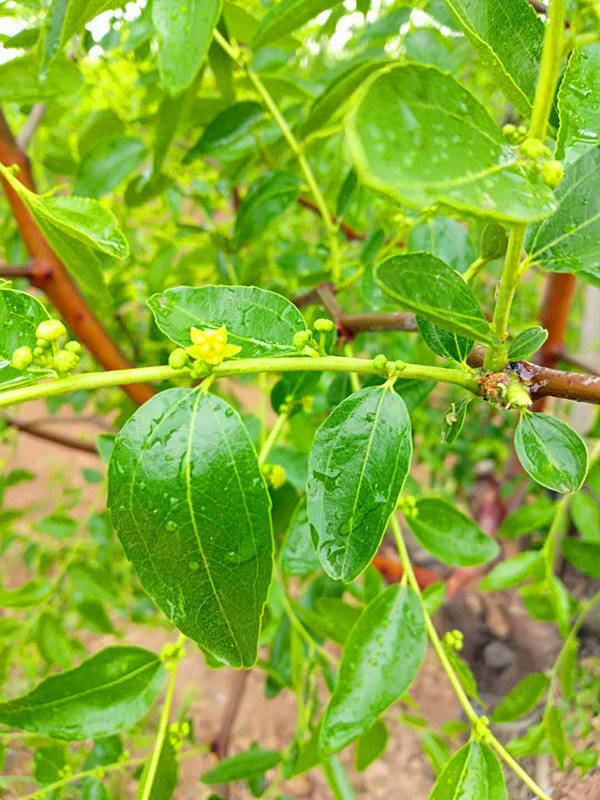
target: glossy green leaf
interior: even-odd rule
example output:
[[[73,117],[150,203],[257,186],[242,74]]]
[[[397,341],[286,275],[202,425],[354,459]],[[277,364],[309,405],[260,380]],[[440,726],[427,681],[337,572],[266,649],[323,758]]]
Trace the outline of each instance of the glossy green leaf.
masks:
[[[440,259],[428,253],[413,253],[389,257],[376,267],[375,280],[382,290],[403,307],[445,329],[465,337],[488,343],[492,340],[491,327],[471,289],[458,272],[447,265]]]
[[[293,516],[285,539],[282,545],[279,557],[279,562],[282,572],[287,575],[308,575],[320,567],[320,562],[311,541],[306,496],[300,502]]]
[[[550,271],[572,273],[593,285],[600,286],[600,146],[595,146],[567,167],[564,177],[555,194],[558,207],[554,214],[529,229],[525,245],[531,261]]]
[[[58,58],[48,69],[46,80],[40,77],[39,62],[34,51],[0,64],[0,102],[13,102],[25,104],[46,101],[58,95],[66,97],[74,93],[81,87],[82,77],[75,63],[62,56]]]
[[[65,41],[71,37],[75,32],[83,32],[84,26],[98,15],[108,10],[116,8],[122,5],[122,0],[68,0],[67,6],[62,27],[62,40]]]
[[[363,92],[346,128],[348,144],[360,178],[363,182],[405,204],[422,207],[440,203],[474,215],[521,222],[545,218],[554,208],[552,193],[538,175],[518,164],[516,154],[506,143],[497,125],[482,105],[452,77],[431,66],[409,64],[383,69]]]
[[[297,201],[300,189],[299,179],[293,174],[281,172],[269,172],[254,182],[241,202],[236,218],[234,241],[237,246],[244,244],[263,232],[270,222],[280,217],[283,212]]]
[[[171,94],[175,95],[187,88],[193,81],[208,51],[214,30],[221,13],[222,0],[189,0],[185,3],[175,4],[169,0],[154,0],[152,7],[152,19],[160,41],[158,57],[158,67],[162,83]]]
[[[239,358],[278,356],[297,353],[293,343],[293,337],[297,332],[306,330],[306,325],[300,312],[290,301],[278,294],[254,287],[240,286],[204,286],[200,287],[176,287],[151,297],[148,302],[158,326],[171,340],[183,347],[191,345],[190,330],[192,326],[200,329],[227,326],[228,343],[242,347]]]
[[[388,741],[388,730],[384,723],[380,720],[376,720],[374,724],[369,728],[356,740],[355,749],[355,768],[357,772],[364,771],[369,765],[382,756],[385,751]]]
[[[207,126],[199,139],[185,157],[184,163],[188,163],[197,157],[205,155],[219,155],[225,150],[238,143],[264,117],[264,109],[259,103],[252,101],[241,101],[230,106],[218,114]]]
[[[307,119],[301,127],[301,134],[304,138],[321,129],[330,122],[331,118],[341,114],[356,90],[362,85],[365,80],[384,65],[386,61],[369,59],[353,65],[339,75],[327,86],[323,92],[314,102],[309,110]]]
[[[7,589],[0,587],[0,608],[25,608],[38,605],[47,597],[52,588],[51,583],[40,578],[35,578],[23,584],[15,589]]]
[[[464,362],[470,353],[473,347],[473,342],[455,333],[442,328],[425,318],[417,317],[417,325],[419,332],[432,351],[438,355],[460,362]]]
[[[500,723],[512,721],[525,715],[538,704],[545,694],[549,684],[549,679],[547,675],[538,672],[530,674],[518,683],[508,694],[504,696],[491,715],[491,723]]]
[[[473,398],[472,394],[462,398],[457,402],[452,404],[445,416],[442,425],[442,441],[447,444],[453,443],[458,437],[464,425],[469,404]]]
[[[170,800],[174,793],[178,783],[178,769],[177,754],[170,740],[168,734],[162,745],[150,792],[147,796],[147,800]],[[138,784],[136,794],[136,800],[142,800],[146,788],[150,758],[144,765]]]
[[[119,538],[147,593],[181,631],[219,659],[235,667],[250,667],[255,663],[262,615],[271,580],[273,551],[269,498],[251,440],[236,411],[224,401],[196,390],[173,389],[158,394],[139,409],[118,434],[110,463],[108,502]]]
[[[140,139],[133,137],[118,137],[101,140],[96,148],[87,154],[80,164],[74,186],[74,193],[82,197],[89,197],[98,198],[110,192],[117,187],[135,170],[140,166],[147,154],[146,147]]]
[[[474,2],[467,0],[446,0],[447,4],[496,84],[512,104],[527,118],[531,113],[540,64],[544,32],[544,25],[537,13],[526,0],[478,0]]]
[[[506,252],[508,244],[508,235],[505,227],[498,223],[493,222],[487,224],[482,232],[480,244],[480,257],[487,261],[497,259],[503,257]]]
[[[549,743],[553,754],[560,770],[564,769],[567,752],[567,743],[562,718],[562,713],[560,709],[553,705],[544,716],[544,725]]]
[[[321,12],[337,4],[341,0],[278,0],[264,15],[252,39],[251,46],[254,51],[294,31],[316,16]]]
[[[10,366],[13,353],[18,347],[27,346],[33,351],[36,345],[36,327],[50,316],[44,307],[36,298],[29,294],[11,289],[0,289],[0,318],[2,322],[0,326],[0,388],[7,388],[31,381],[37,375],[42,378],[48,371],[34,367],[23,373]]]
[[[595,498],[583,491],[574,495],[571,501],[571,515],[576,527],[583,539],[600,544],[600,506]]]
[[[360,615],[361,609],[355,605],[351,605],[336,597],[320,597],[316,603],[316,612],[305,608],[298,604],[294,604],[295,611],[305,626],[322,638],[329,639],[339,644],[344,645],[355,623]]]
[[[410,419],[405,404],[395,391],[384,385],[360,390],[340,403],[316,433],[309,457],[309,475],[307,487],[308,515],[312,540],[324,570],[333,578],[351,582],[368,566],[380,543],[410,467],[412,448]]]
[[[459,272],[463,273],[474,260],[476,254],[467,227],[456,220],[449,217],[442,217],[436,216],[412,227],[407,237],[407,252],[418,252],[423,251],[432,253]]]
[[[499,551],[497,543],[483,532],[472,520],[447,501],[433,497],[423,497],[416,500],[415,513],[406,516],[406,521],[413,534],[420,544],[442,562],[454,566],[469,566],[488,562],[497,556]]]
[[[556,157],[560,159],[566,158],[569,162],[574,160],[577,156],[600,144],[600,106],[597,100],[595,89],[600,81],[600,42],[577,48],[570,55],[565,74],[560,86],[558,97],[560,124],[556,148]]]
[[[541,568],[543,564],[542,556],[539,551],[527,551],[501,561],[496,565],[492,569],[480,583],[480,588],[489,591],[495,591],[508,588],[517,585],[526,579],[535,575]]]
[[[564,557],[578,569],[585,574],[598,579],[600,578],[600,543],[597,542],[585,541],[569,537],[562,540],[562,550]]]
[[[521,416],[515,432],[515,449],[520,462],[526,472],[541,485],[558,492],[570,492],[578,490],[585,479],[588,467],[588,452],[585,444],[579,435],[561,420],[546,414],[526,412]]]
[[[542,530],[551,522],[555,515],[556,511],[554,504],[546,497],[542,496],[534,501],[526,503],[515,511],[508,515],[503,521],[498,531],[498,535],[503,538],[515,538],[534,531]]]
[[[548,337],[548,331],[540,326],[536,325],[528,328],[518,334],[509,346],[508,355],[509,360],[518,360],[525,359],[536,352],[544,343]]]
[[[337,683],[324,715],[320,738],[321,750],[326,753],[336,752],[369,729],[383,712],[404,694],[416,675],[424,657],[427,641],[425,622],[418,597],[409,586],[392,585],[376,597],[364,610],[351,632],[344,649]]]
[[[29,693],[0,705],[0,722],[22,730],[66,740],[80,740],[111,735],[130,727],[144,715],[154,702],[163,685],[166,672],[158,655],[138,647],[116,646],[106,648],[83,662],[76,668],[48,677]]]
[[[472,740],[467,744],[461,747],[448,763],[437,780],[429,800],[509,800],[501,765],[494,751],[486,744]]]
[[[122,259],[129,254],[129,247],[114,215],[97,201],[89,198],[37,195],[27,189],[7,170],[0,165],[0,171],[15,190],[43,232],[51,247],[82,286],[101,300],[109,300],[105,285],[98,254]]]
[[[254,745],[249,749],[224,759],[216,766],[203,773],[200,779],[203,784],[213,785],[235,781],[243,780],[255,775],[259,775],[277,766],[281,760],[281,755],[279,751],[263,749]]]

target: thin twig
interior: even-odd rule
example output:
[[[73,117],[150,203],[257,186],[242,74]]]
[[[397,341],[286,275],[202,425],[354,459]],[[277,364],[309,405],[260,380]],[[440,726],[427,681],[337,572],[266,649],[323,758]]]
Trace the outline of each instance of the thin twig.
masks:
[[[83,442],[71,437],[56,433],[40,429],[34,423],[26,422],[10,417],[2,415],[0,419],[9,426],[19,431],[43,440],[69,448],[93,454],[97,456],[98,452],[95,446],[91,443]]]
[[[46,111],[46,103],[36,103],[32,108],[26,121],[16,138],[16,144],[22,151],[26,150],[38,127]]]
[[[31,280],[34,273],[32,264],[14,265],[8,265],[2,264],[0,267],[0,279],[10,280],[11,279],[23,278]]]

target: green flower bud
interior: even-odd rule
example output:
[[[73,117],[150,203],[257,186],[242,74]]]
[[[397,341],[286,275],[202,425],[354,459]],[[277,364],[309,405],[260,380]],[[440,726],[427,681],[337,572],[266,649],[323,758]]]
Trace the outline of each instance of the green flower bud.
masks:
[[[325,334],[332,332],[335,328],[335,323],[328,319],[324,318],[320,318],[314,321],[314,328],[317,332]]]
[[[64,350],[71,352],[77,355],[80,355],[82,351],[82,346],[79,341],[74,340],[70,340],[64,345]]]
[[[43,350],[50,349],[51,345],[51,342],[45,339],[38,338],[36,341],[36,346],[39,348]]]
[[[398,359],[395,363],[395,367],[397,371],[401,371],[405,370],[407,365],[405,361],[399,360]]]
[[[183,348],[178,348],[172,352],[169,356],[168,362],[170,367],[175,370],[186,368],[189,364],[189,360],[188,356],[186,352]]]
[[[383,354],[379,354],[374,357],[372,362],[375,369],[380,370],[385,370],[388,362],[387,357]]]
[[[552,188],[556,188],[562,180],[564,176],[564,167],[560,161],[553,160],[544,163],[541,168],[540,174],[545,184]]]
[[[55,342],[67,334],[64,324],[58,320],[46,320],[38,325],[36,332],[36,336],[40,339],[45,340],[48,342]]]
[[[507,408],[512,408],[525,409],[532,405],[532,401],[528,391],[522,384],[515,382],[507,384],[504,398],[504,402]]]
[[[26,370],[32,364],[33,358],[31,349],[27,346],[23,346],[18,348],[13,352],[11,364],[14,368],[22,372]]]
[[[310,331],[304,330],[306,331],[300,331],[295,334],[293,338],[293,343],[294,347],[300,350],[304,349],[308,344],[312,337]]]
[[[550,158],[551,154],[550,150],[539,139],[531,138],[526,138],[520,145],[520,150],[522,154],[531,159],[544,158]]]
[[[33,353],[34,357],[39,358],[45,355],[45,349],[39,346],[35,346]]]
[[[54,356],[52,362],[52,366],[58,374],[67,374],[73,371],[79,362],[79,358],[75,353],[63,350]]]

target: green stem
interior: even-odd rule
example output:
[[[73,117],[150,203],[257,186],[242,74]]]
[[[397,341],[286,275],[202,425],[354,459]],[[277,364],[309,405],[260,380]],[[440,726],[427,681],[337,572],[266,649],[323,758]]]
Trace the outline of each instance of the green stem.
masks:
[[[259,76],[244,59],[240,51],[229,43],[216,28],[213,33],[215,39],[221,47],[240,68],[244,70],[273,118],[279,127],[290,148],[296,157],[305,179],[312,193],[327,232],[329,241],[332,277],[335,283],[340,282],[341,268],[339,251],[338,228],[329,209],[300,143],[296,138],[287,122]]]
[[[469,283],[476,277],[487,263],[489,263],[489,259],[479,257],[471,264],[463,274],[463,277],[466,282]]]
[[[326,660],[330,662],[336,669],[339,665],[339,661],[334,655],[330,653],[318,642],[313,637],[298,618],[288,598],[286,583],[282,580],[282,576],[278,577],[283,590],[281,594],[282,602],[286,615],[290,623],[298,633],[307,643],[313,649]]]
[[[464,690],[457,675],[450,662],[424,603],[419,585],[414,572],[397,517],[393,514],[390,521],[403,567],[409,584],[419,598],[425,620],[427,632],[432,645],[468,719],[475,725],[480,719]],[[492,733],[488,731],[486,741],[525,784],[540,800],[552,800],[535,782],[505,749]]]
[[[279,416],[262,447],[258,456],[258,460],[259,466],[263,466],[267,459],[273,447],[280,435],[284,425],[288,418],[288,412],[279,415]]]
[[[0,408],[52,396],[83,390],[90,390],[104,387],[146,382],[179,379],[189,377],[189,369],[175,369],[168,366],[154,366],[122,370],[80,374],[61,379],[0,392]],[[381,374],[373,365],[372,360],[334,356],[316,357],[291,356],[278,358],[260,358],[227,361],[215,367],[213,373],[216,378],[263,373],[277,373],[307,371],[315,372],[328,371],[340,373],[353,372],[364,374]],[[475,393],[479,391],[477,378],[467,371],[422,365],[407,364],[398,377],[436,381],[458,385]]]
[[[169,666],[170,670],[170,675],[156,737],[154,748],[146,776],[143,793],[140,800],[149,800],[151,793],[168,727],[176,680],[177,671],[179,660],[183,654],[183,645],[185,641],[185,636],[181,633],[175,646],[177,649],[178,654]]]
[[[528,135],[533,138],[543,141],[545,136],[563,56],[563,33],[565,10],[565,0],[550,0],[544,38],[542,56]],[[501,370],[506,362],[506,349],[504,345],[512,303],[517,285],[525,270],[521,268],[521,257],[527,228],[527,224],[514,224],[511,231],[496,303],[492,327],[500,343],[489,347],[484,364],[485,368],[492,371]]]
[[[507,360],[506,348],[504,344],[507,334],[508,323],[513,299],[521,274],[521,254],[524,244],[527,226],[524,224],[514,225],[510,232],[508,244],[492,325],[492,329],[500,344],[490,346],[485,357],[484,367],[491,371],[498,371],[503,368]]]

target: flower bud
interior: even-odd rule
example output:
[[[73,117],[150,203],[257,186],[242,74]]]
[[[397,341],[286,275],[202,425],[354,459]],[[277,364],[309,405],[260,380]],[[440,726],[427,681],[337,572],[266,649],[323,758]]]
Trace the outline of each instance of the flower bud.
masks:
[[[79,357],[74,353],[64,350],[62,350],[54,356],[52,363],[52,367],[58,374],[67,374],[73,371],[79,362]]]
[[[37,337],[48,342],[55,342],[67,334],[64,324],[58,320],[46,320],[38,325],[36,332]]]
[[[293,343],[294,347],[300,350],[304,349],[308,344],[312,337],[310,331],[304,330],[296,333],[293,338]]]
[[[540,173],[545,184],[552,188],[556,188],[562,180],[564,176],[564,167],[560,161],[553,160],[544,163],[541,168]]]
[[[544,158],[550,158],[551,154],[550,150],[538,139],[528,137],[520,145],[520,150],[523,155],[531,159]]]
[[[169,366],[173,369],[177,370],[185,368],[189,365],[189,360],[188,355],[183,348],[179,348],[170,353],[168,361]]]
[[[512,408],[525,409],[532,405],[532,401],[528,391],[521,383],[515,382],[511,382],[506,387],[504,401],[507,408]]]
[[[320,318],[314,321],[314,328],[317,332],[325,334],[332,332],[335,328],[335,323],[328,319],[324,318]]]
[[[388,362],[387,357],[383,354],[379,354],[374,357],[372,362],[375,369],[380,370],[385,370]]]
[[[69,352],[73,353],[77,355],[80,355],[82,351],[82,346],[79,341],[74,340],[70,340],[65,344],[64,349]]]
[[[27,346],[23,346],[18,348],[13,352],[11,364],[16,369],[22,372],[26,370],[31,364],[33,360],[32,350]]]

